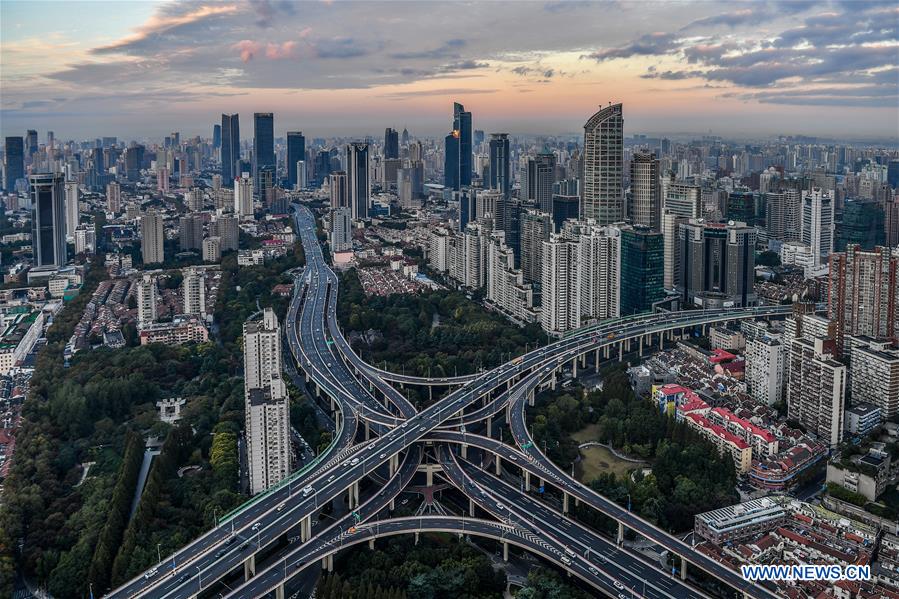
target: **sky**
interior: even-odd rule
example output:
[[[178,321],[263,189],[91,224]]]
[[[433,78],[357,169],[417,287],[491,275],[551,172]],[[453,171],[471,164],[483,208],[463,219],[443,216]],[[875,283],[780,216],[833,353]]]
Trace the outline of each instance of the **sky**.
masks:
[[[622,0],[605,2],[555,1],[499,2],[400,1],[378,2],[251,0],[244,2],[40,1],[1,0],[0,13],[0,134],[21,135],[26,129],[53,130],[60,139],[88,139],[112,134],[122,139],[159,139],[171,131],[208,137],[222,112],[241,113],[243,138],[252,137],[252,112],[274,112],[276,135],[300,129],[310,136],[382,135],[387,125],[420,136],[443,136],[451,127],[452,101],[462,102],[473,114],[474,128],[518,134],[577,133],[592,113],[609,102],[624,102],[625,133],[667,134],[692,133],[758,138],[780,134],[803,134],[849,140],[899,138],[899,5],[893,0],[814,0],[731,2]]]

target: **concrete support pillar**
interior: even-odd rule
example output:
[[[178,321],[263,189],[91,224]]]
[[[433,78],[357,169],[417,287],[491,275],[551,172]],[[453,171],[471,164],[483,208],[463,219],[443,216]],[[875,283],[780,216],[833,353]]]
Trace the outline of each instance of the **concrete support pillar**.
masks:
[[[243,563],[244,569],[244,580],[247,581],[251,578],[256,574],[255,558],[255,554],[251,554]]]
[[[507,380],[506,385],[507,390],[509,390],[511,389],[513,384],[513,380],[511,378]]]
[[[569,510],[569,496],[566,491],[565,493],[563,490],[563,514],[568,514]]]
[[[688,564],[687,560],[682,556],[680,560],[681,562],[681,567],[680,576],[682,580],[686,580],[688,575]]]
[[[499,455],[493,457],[495,457],[495,475],[500,477],[501,473],[501,459]]]
[[[597,371],[599,369],[600,355],[600,353],[598,347],[595,351],[594,359],[595,365],[594,363],[594,367]]]
[[[348,505],[349,509],[355,509],[359,504],[359,485],[358,480],[350,486],[348,490]]]
[[[554,368],[551,373],[551,380],[550,378],[551,384],[551,390],[555,391],[556,389],[556,371]]]
[[[433,385],[428,385],[427,388],[428,388],[429,400],[433,400]]]
[[[577,378],[577,368],[578,366],[577,361],[577,357],[576,357],[572,359],[572,374],[573,378]]]
[[[475,516],[475,510],[476,508],[475,503],[473,499],[469,498],[469,514],[470,518]]]
[[[366,419],[365,424],[365,441],[369,441],[370,439],[370,424]]]
[[[624,342],[623,340],[619,342],[619,361],[623,361],[624,346]]]
[[[431,468],[427,468],[426,471],[426,486],[430,487],[434,485],[433,476],[433,472]]]
[[[461,456],[463,459],[467,459],[467,449],[468,445],[466,444],[462,444],[461,447]]]
[[[610,345],[606,344],[603,349],[604,351],[604,359],[609,359],[610,349]]]
[[[586,368],[586,354],[581,354],[579,358],[580,360],[580,364],[582,368]]]
[[[624,539],[625,528],[623,522],[618,521],[617,542],[619,546],[623,543]]]
[[[333,572],[334,565],[334,556],[335,555],[331,554],[325,558],[326,560],[326,566],[327,570],[329,573]]]
[[[575,507],[579,507],[580,503],[580,501],[578,497],[574,497],[574,503]]]
[[[316,382],[315,387],[316,398],[317,397],[321,397],[322,393],[321,392],[321,388]]]
[[[312,527],[311,516],[307,516],[301,520],[301,527],[300,534],[301,542],[305,543],[307,541],[311,538],[311,529]]]
[[[524,477],[524,488],[525,492],[530,492],[530,472],[526,470],[523,471]]]
[[[503,558],[504,562],[508,562],[509,560],[509,546],[508,542],[503,541]]]
[[[391,499],[388,506],[389,511],[392,512],[395,510],[395,500],[393,499]]]
[[[487,428],[486,433],[487,437],[492,438],[492,416],[487,416],[486,430]]]
[[[391,477],[395,474],[398,468],[398,458],[399,458],[398,454],[395,454],[390,457],[389,464],[389,473]]]
[[[370,539],[368,542],[368,545],[370,550],[374,550],[374,543],[375,545],[374,539]]]
[[[275,592],[275,599],[285,599],[285,590],[283,582],[276,587]]]
[[[417,545],[419,544],[420,537],[420,533],[417,531],[415,531],[414,534],[414,544]]]
[[[528,405],[532,407],[535,405],[535,390],[533,389],[529,389],[527,397],[528,401]]]
[[[336,410],[336,406],[335,401],[333,397],[330,397],[330,410],[333,412],[337,411]],[[316,384],[316,386],[316,391],[318,388]]]

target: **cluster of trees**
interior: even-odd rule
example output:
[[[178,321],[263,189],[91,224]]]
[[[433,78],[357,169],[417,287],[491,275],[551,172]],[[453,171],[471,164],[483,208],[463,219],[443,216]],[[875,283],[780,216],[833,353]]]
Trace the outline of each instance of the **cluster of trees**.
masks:
[[[316,599],[406,599],[406,593],[398,588],[385,589],[379,586],[374,586],[370,583],[361,588],[355,588],[338,573],[332,573],[321,577],[316,588]]]
[[[516,599],[587,599],[589,595],[564,581],[557,571],[544,568],[533,568],[528,573],[526,585],[515,594]]]
[[[417,294],[400,294],[366,297],[355,270],[351,269],[341,275],[338,303],[338,319],[346,333],[376,331],[376,339],[371,343],[359,343],[357,349],[369,363],[381,365],[385,363],[388,369],[423,376],[445,377],[472,373],[481,368],[494,367],[523,352],[526,346],[534,347],[546,338],[535,323],[524,328],[509,323],[503,316],[488,311],[458,291],[427,291]]]
[[[546,448],[547,455],[562,467],[569,468],[579,457],[577,445],[569,436],[589,424],[598,424],[597,441],[652,462],[652,475],[619,478],[614,473],[605,473],[590,483],[595,490],[623,505],[631,504],[632,508],[643,516],[670,530],[677,531],[692,528],[694,514],[734,503],[740,499],[735,490],[736,472],[730,456],[721,456],[713,445],[690,428],[661,413],[653,403],[634,394],[623,365],[611,365],[601,371],[603,390],[586,393],[581,387],[570,391],[545,392],[536,398],[535,408],[529,411],[533,435],[538,446]],[[582,509],[580,515],[602,528],[611,523]]]
[[[465,599],[502,597],[506,582],[504,573],[493,569],[491,562],[484,554],[452,535],[429,534],[422,536],[418,546],[409,535],[389,538],[380,542],[374,551],[358,546],[339,558],[342,577],[339,587],[332,583],[334,589],[332,597],[372,597],[366,589],[372,589],[386,597],[407,597],[411,599],[432,599],[446,597]]]

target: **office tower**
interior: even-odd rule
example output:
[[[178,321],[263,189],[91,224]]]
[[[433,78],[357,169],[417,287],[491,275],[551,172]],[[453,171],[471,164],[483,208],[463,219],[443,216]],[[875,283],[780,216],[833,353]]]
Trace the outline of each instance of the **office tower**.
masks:
[[[472,167],[472,144],[471,113],[464,110],[464,106],[458,103],[454,103],[454,118],[452,132],[445,137],[445,150],[444,175],[446,187],[457,190],[471,185]]]
[[[345,207],[331,209],[330,218],[330,234],[331,252],[336,253],[350,251],[352,250],[352,217],[350,209]]]
[[[829,317],[837,323],[838,352],[844,348],[845,337],[862,335],[874,338],[896,338],[899,334],[896,327],[897,313],[899,306],[899,257],[891,255],[891,248],[880,246],[868,252],[864,251],[857,245],[849,244],[844,252],[831,254],[829,263],[828,308]]]
[[[552,200],[553,204],[552,217],[553,226],[556,233],[560,232],[565,221],[571,219],[578,220],[580,205],[580,197],[577,195],[554,194]]]
[[[346,150],[348,199],[354,221],[368,219],[370,203],[371,186],[369,164],[369,144],[362,142],[353,142],[348,144]]]
[[[578,243],[559,235],[553,234],[548,241],[543,242],[543,255],[541,279],[542,294],[541,319],[541,327],[549,334],[558,334],[580,327],[580,303],[577,272]]]
[[[809,432],[817,435],[824,444],[834,447],[839,443],[842,437],[842,426],[847,380],[847,367],[835,360],[829,352],[826,340],[793,339],[789,357],[789,377],[787,399],[787,413],[789,418],[798,422]]]
[[[766,215],[767,227],[770,238],[787,242],[801,240],[801,195],[798,189],[788,188],[778,192],[770,192],[766,194]]]
[[[884,419],[889,419],[899,414],[899,349],[889,342],[881,342],[868,338],[854,338],[848,345],[852,346],[850,365],[850,383],[852,403],[856,405],[863,402],[872,404],[880,408]]]
[[[244,345],[244,373],[246,401],[246,433],[247,456],[251,494],[256,494],[283,480],[290,472],[290,444],[289,401],[285,385],[281,377],[281,330],[274,311],[270,308],[265,308],[262,320],[244,323],[243,331]]]
[[[486,216],[486,213],[478,211],[478,193],[475,189],[467,188],[453,194],[458,198],[459,206],[459,231],[463,233],[469,222],[476,222],[479,216]]]
[[[663,285],[664,275],[664,241],[662,233],[640,225],[622,227],[621,234],[620,306],[618,313],[622,316],[652,311],[654,304],[662,300],[665,296]]]
[[[305,168],[302,171],[302,185],[300,185],[300,169],[297,164],[302,161],[305,167],[305,138],[302,132],[294,131],[296,132],[287,132],[287,161],[286,168],[288,179],[288,187],[291,189],[301,189],[305,188]]]
[[[555,155],[545,148],[544,150],[533,159],[534,171],[533,187],[528,190],[529,194],[540,211],[548,213],[552,212],[553,183],[555,182],[555,172],[556,160]]]
[[[206,275],[204,269],[188,268],[183,270],[182,290],[183,300],[183,313],[200,315],[205,319],[206,313]]]
[[[536,164],[530,156],[522,156],[519,161],[518,177],[519,179],[519,197],[523,202],[533,203],[535,199],[536,181]]]
[[[221,259],[221,238],[217,236],[212,236],[204,239],[202,245],[202,260],[205,262],[219,262]]]
[[[398,132],[392,128],[388,128],[385,130],[384,153],[384,159],[399,159],[399,139]]]
[[[654,154],[637,152],[633,155],[630,166],[631,199],[628,208],[629,219],[635,224],[648,227],[655,231],[661,231],[661,210],[662,206],[659,173],[659,162]]]
[[[222,142],[222,129],[221,125],[217,124],[213,126],[213,136],[212,140],[214,149],[220,149]]]
[[[141,217],[141,243],[142,257],[144,264],[164,263],[164,232],[163,217],[161,213],[151,209],[146,214]]]
[[[246,173],[234,181],[234,211],[237,216],[242,219],[250,218],[254,217],[253,197],[253,181]]]
[[[884,245],[891,247],[895,247],[899,246],[899,190],[896,194],[888,198],[883,202],[884,222]]]
[[[230,115],[222,114],[221,133],[222,137],[221,142],[221,171],[223,182],[226,186],[231,187],[234,183],[234,179],[240,176],[240,172],[235,169],[236,164],[240,157],[240,149],[239,114]]]
[[[584,126],[584,166],[581,217],[588,219],[594,219],[600,226],[622,221],[624,217],[624,209],[622,184],[623,170],[623,128],[622,103],[603,108],[592,116]]]
[[[473,137],[473,141],[474,147],[480,146],[483,142],[485,138],[485,132],[482,130],[474,130]]]
[[[507,133],[494,133],[490,135],[489,146],[489,175],[488,188],[500,191],[506,196],[510,195],[512,187],[510,153],[510,145]]]
[[[663,276],[663,287],[667,290],[671,290],[675,289],[675,280],[677,271],[678,257],[678,237],[680,224],[688,222],[689,219],[679,216],[665,209],[662,215],[662,230],[664,243]]]
[[[823,191],[819,188],[814,188],[810,191],[802,191],[801,234],[800,240],[811,248],[815,266],[825,263],[833,250],[834,219],[832,198],[829,192]]]
[[[509,197],[498,194],[495,201],[494,219],[494,229],[504,232],[505,238],[505,244],[512,249],[516,259],[516,263],[520,265],[520,216],[522,208],[522,202],[518,199]],[[479,217],[484,216],[480,212]]]
[[[694,305],[709,308],[734,307],[746,307],[755,305],[757,300],[754,288],[755,246],[756,234],[755,229],[742,223],[706,223],[696,219],[679,225],[675,287],[685,305]]]
[[[764,335],[756,338],[747,340],[745,354],[746,359],[745,380],[748,391],[752,398],[765,405],[771,406],[783,400],[785,389],[785,374],[787,354],[787,349],[782,342],[778,339]]]
[[[520,258],[521,270],[524,281],[539,284],[542,274],[543,242],[548,241],[553,231],[552,219],[548,214],[530,209],[522,212],[520,219]]]
[[[157,308],[157,294],[156,277],[150,274],[144,274],[136,284],[136,296],[138,315],[138,325],[142,327],[155,321],[158,315]]]
[[[257,171],[258,187],[254,187],[260,201],[265,209],[271,209],[274,198],[275,189],[274,186],[274,180],[275,176],[274,167],[268,165],[260,167]]]
[[[36,130],[27,130],[25,138],[25,146],[26,154],[29,159],[32,159],[33,155],[38,152],[39,147],[38,144],[38,136]]]
[[[844,251],[848,244],[858,245],[863,251],[871,251],[877,246],[885,245],[884,203],[876,201],[858,198],[845,200],[843,207],[843,215],[842,222],[839,228],[839,237],[836,247],[836,251]]]
[[[202,248],[203,228],[203,219],[198,215],[187,215],[179,218],[179,246],[181,251],[194,250],[198,250]]]
[[[67,261],[64,177],[60,172],[30,175],[32,210],[32,250],[35,267],[59,267],[64,265]]]
[[[293,189],[300,190],[306,189],[307,185],[306,164],[304,160],[300,160],[296,162],[295,174],[296,182]]]
[[[4,177],[3,188],[7,193],[11,193],[15,191],[16,180],[25,178],[24,163],[24,141],[22,137],[6,137],[4,151]]]
[[[888,163],[887,170],[887,183],[895,190],[899,189],[899,159],[893,159]]]
[[[673,215],[687,219],[696,219],[703,218],[703,207],[701,195],[701,189],[699,186],[682,182],[672,182],[667,185],[665,196],[663,209],[672,213]]]
[[[106,190],[107,210],[112,213],[116,214],[121,211],[121,187],[119,183],[113,181],[107,184]]]
[[[601,320],[618,317],[620,313],[621,234],[621,230],[614,226],[603,226],[588,224],[578,227],[577,279],[580,304],[580,318],[584,320]]]
[[[409,145],[410,139],[410,135],[407,129],[404,127],[401,137],[401,142],[403,146],[405,146]]]
[[[274,150],[274,138],[273,113],[254,113],[254,142],[253,167],[254,185],[256,189],[261,191],[260,172],[263,168],[268,167],[272,170],[276,169],[276,164]]]
[[[349,196],[347,178],[347,173],[343,171],[338,171],[330,174],[329,177],[330,201],[330,205],[332,209],[345,207],[349,208]]]
[[[74,233],[78,226],[80,218],[80,209],[79,205],[80,197],[80,191],[77,181],[65,181],[65,205],[66,235],[69,237],[74,237]]]
[[[756,214],[757,194],[747,189],[740,189],[727,193],[725,216],[727,220],[741,221],[753,226],[757,223]]]
[[[126,149],[125,156],[125,161],[126,179],[130,182],[137,182],[140,178],[140,172],[143,162],[145,148],[141,145],[132,145]]]
[[[76,230],[74,235],[75,251],[76,254],[89,253],[94,253],[96,250],[96,237],[94,225],[81,225]]]

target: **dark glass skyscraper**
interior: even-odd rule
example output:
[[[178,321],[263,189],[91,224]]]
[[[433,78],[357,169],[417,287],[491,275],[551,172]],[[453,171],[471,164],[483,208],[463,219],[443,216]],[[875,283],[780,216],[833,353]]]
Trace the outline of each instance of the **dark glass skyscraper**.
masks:
[[[394,159],[399,158],[399,134],[394,128],[388,128],[385,130],[384,153],[384,159]]]
[[[138,181],[143,162],[145,148],[141,145],[132,145],[126,149],[125,156],[125,168],[127,180],[133,182]]]
[[[464,110],[464,106],[458,103],[454,103],[454,113],[453,130],[445,139],[445,185],[457,190],[463,187],[471,185],[472,169],[472,122],[471,113]]]
[[[25,143],[25,148],[27,152],[27,155],[29,158],[38,151],[38,135],[36,130],[29,130],[26,132]]]
[[[34,260],[34,266],[63,266],[67,261],[66,248],[64,178],[63,173],[43,173],[30,176],[32,200],[32,249]]]
[[[3,187],[6,192],[13,192],[15,188],[16,179],[24,178],[24,139],[21,137],[5,137],[4,172],[4,176]]]
[[[651,311],[654,303],[663,299],[665,295],[664,286],[664,241],[662,233],[653,231],[649,227],[635,226],[623,229],[621,237],[620,315],[623,316]]]
[[[840,225],[836,251],[845,251],[848,244],[858,244],[863,251],[871,251],[877,246],[884,245],[885,239],[884,212],[883,205],[879,202],[873,200],[857,199],[848,199],[844,202],[842,220]]]
[[[363,220],[368,218],[370,199],[369,154],[369,147],[367,143],[361,142],[352,142],[346,147],[347,177],[348,196],[353,220]]]
[[[297,162],[301,161],[305,161],[305,138],[302,132],[287,132],[287,164],[286,166],[288,183],[291,190],[297,185]]]
[[[253,157],[254,187],[258,190],[260,189],[259,180],[259,172],[266,167],[270,167],[274,170],[276,163],[274,151],[274,138],[273,117],[273,113],[254,113],[254,153]]]
[[[449,134],[445,138],[444,173],[444,184],[446,188],[457,190],[461,189],[459,170],[459,132],[455,130]]]
[[[507,198],[511,192],[510,147],[507,133],[494,133],[490,135],[489,148],[489,188],[501,191]]]
[[[235,178],[239,173],[235,171],[236,163],[240,158],[240,149],[239,114],[230,115],[222,114],[222,121],[221,128],[222,136],[221,159],[222,167],[221,171],[222,175],[223,185],[232,186]]]
[[[213,148],[221,148],[221,142],[222,130],[221,125],[215,124],[213,130]]]

